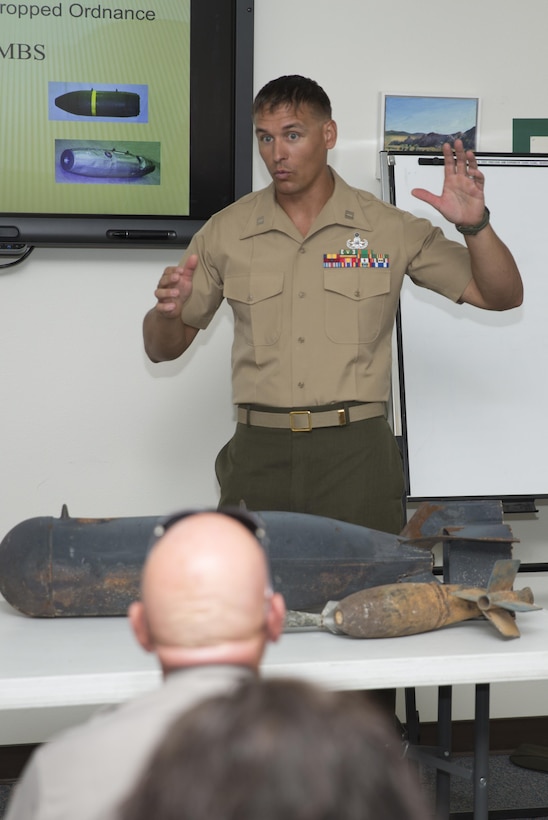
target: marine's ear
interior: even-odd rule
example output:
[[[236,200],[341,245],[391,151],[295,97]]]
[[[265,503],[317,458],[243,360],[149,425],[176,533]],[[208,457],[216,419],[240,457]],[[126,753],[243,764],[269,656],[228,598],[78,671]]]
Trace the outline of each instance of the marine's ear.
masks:
[[[331,149],[335,146],[337,139],[337,125],[335,121],[331,119],[325,122],[323,127],[324,129],[324,134],[325,144],[327,149]]]

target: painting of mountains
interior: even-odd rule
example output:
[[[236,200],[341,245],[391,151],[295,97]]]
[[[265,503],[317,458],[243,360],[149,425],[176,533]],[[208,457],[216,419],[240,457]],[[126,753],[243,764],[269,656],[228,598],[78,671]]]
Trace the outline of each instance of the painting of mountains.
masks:
[[[427,152],[440,153],[444,141],[453,144],[455,139],[462,139],[465,149],[477,150],[477,134],[479,99],[467,97],[450,97],[395,95],[385,94],[384,99],[384,109],[382,150],[423,153]]]

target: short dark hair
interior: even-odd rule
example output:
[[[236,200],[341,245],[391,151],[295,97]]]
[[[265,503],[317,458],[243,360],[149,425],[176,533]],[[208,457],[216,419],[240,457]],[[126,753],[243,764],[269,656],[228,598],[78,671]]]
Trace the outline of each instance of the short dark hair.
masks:
[[[262,111],[266,111],[270,113],[281,106],[293,106],[297,108],[307,105],[314,109],[319,115],[324,116],[330,120],[332,116],[331,101],[323,89],[315,80],[298,75],[285,75],[271,81],[264,86],[257,94],[254,101],[252,110],[253,118]]]
[[[235,690],[203,701],[175,721],[140,777],[136,789],[122,807],[120,820],[257,820],[425,820],[429,814],[415,774],[401,754],[401,741],[386,716],[360,694],[331,692],[302,681],[286,679],[250,679]]]

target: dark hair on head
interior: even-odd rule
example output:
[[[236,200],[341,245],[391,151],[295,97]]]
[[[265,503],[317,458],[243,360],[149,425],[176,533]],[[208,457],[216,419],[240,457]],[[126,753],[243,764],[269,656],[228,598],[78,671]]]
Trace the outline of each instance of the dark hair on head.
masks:
[[[401,755],[401,743],[388,719],[360,694],[331,692],[301,681],[277,679],[250,679],[235,690],[203,701],[175,721],[144,771],[134,792],[123,806],[120,820],[249,820],[419,820],[426,820],[429,814],[414,773]]]
[[[285,75],[269,82],[259,91],[255,98],[252,110],[253,118],[262,111],[270,113],[279,107],[291,106],[297,108],[305,105],[309,106],[322,116],[331,119],[332,115],[331,102],[323,88],[314,80],[298,75]]]

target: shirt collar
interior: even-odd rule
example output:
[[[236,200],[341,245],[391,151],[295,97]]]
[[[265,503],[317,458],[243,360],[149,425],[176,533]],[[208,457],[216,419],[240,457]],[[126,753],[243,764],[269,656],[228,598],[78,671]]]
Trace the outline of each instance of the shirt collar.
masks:
[[[330,169],[335,181],[333,193],[314,222],[309,235],[315,233],[323,228],[334,224],[358,230],[370,230],[370,224],[359,201],[356,189],[348,185],[334,170]],[[242,232],[240,238],[244,239],[272,231],[279,231],[291,235],[298,233],[292,222],[277,202],[273,182],[268,187],[259,192],[249,219]]]

